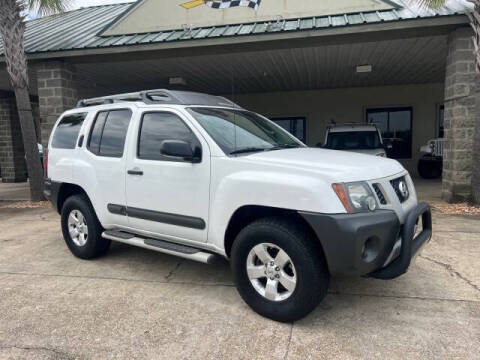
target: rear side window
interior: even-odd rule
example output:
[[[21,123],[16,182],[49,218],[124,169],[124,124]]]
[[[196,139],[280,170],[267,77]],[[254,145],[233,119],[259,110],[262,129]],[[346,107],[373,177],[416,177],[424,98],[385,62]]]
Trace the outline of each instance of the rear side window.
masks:
[[[52,141],[52,148],[67,149],[73,149],[75,148],[79,132],[87,113],[79,113],[75,114],[64,116],[57,126]]]
[[[89,150],[93,153],[100,156],[115,157],[122,157],[123,155],[125,141],[128,128],[132,114],[131,110],[126,109],[122,110],[116,110],[100,112],[98,113],[92,128],[88,144]]]
[[[180,140],[188,142],[193,146],[198,145],[198,141],[192,132],[182,120],[176,114],[165,112],[154,112],[150,113],[145,113],[142,118],[138,148],[138,158],[150,160],[170,160],[160,153],[161,143],[165,140]]]

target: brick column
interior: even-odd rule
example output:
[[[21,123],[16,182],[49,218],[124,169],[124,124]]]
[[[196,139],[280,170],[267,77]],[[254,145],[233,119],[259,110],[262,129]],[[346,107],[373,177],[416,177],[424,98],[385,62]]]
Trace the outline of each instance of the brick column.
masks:
[[[26,167],[22,137],[18,114],[14,97],[9,97],[7,98],[0,98],[0,169],[2,180],[2,182],[21,182],[26,181]]]
[[[75,106],[77,99],[77,93],[75,81],[75,70],[73,65],[63,61],[51,61],[40,64],[37,70],[37,78],[39,102],[39,110],[41,122],[41,132],[42,144],[46,146],[53,126],[61,113]]]
[[[473,135],[475,120],[475,98],[476,94],[475,83],[475,69],[472,39],[473,32],[469,28],[461,28],[451,32],[448,39],[448,51],[445,84],[445,135],[446,141],[444,152],[442,197],[449,202],[455,202],[469,199],[471,195],[471,184]]]

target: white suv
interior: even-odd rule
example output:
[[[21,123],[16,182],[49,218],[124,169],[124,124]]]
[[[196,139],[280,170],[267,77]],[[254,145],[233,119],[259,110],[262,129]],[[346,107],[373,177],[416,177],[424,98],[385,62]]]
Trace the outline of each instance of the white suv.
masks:
[[[413,256],[431,238],[431,218],[429,206],[418,202],[412,181],[407,171],[396,161],[383,158],[308,147],[265,117],[243,109],[224,98],[196,93],[161,90],[153,90],[80,101],[77,108],[65,112],[56,123],[49,141],[46,170],[47,174],[45,193],[61,215],[62,230],[66,243],[74,255],[86,259],[105,254],[112,240],[210,264],[216,257],[224,257],[230,260],[235,282],[242,298],[258,313],[279,321],[295,321],[313,310],[326,294],[330,275],[366,275],[384,279],[394,278],[406,272]],[[420,217],[423,225],[421,231],[415,232]]]
[[[342,150],[377,156],[387,157],[381,133],[377,127],[373,124],[351,123],[353,124],[333,125],[327,127],[324,147],[333,150]]]

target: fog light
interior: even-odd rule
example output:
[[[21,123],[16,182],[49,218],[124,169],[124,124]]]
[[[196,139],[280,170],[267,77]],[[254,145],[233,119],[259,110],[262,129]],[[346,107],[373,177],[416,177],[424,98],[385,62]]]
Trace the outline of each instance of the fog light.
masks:
[[[369,196],[366,200],[368,208],[370,211],[374,211],[376,209],[377,205],[376,201],[375,200],[372,196]]]
[[[377,257],[379,253],[381,245],[380,239],[376,236],[372,236],[365,240],[365,241],[363,245],[361,254],[363,262],[369,263],[373,262]]]

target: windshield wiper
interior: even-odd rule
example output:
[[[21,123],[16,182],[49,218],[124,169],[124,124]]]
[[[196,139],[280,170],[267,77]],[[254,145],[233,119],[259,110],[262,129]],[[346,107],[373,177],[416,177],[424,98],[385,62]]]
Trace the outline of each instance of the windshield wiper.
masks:
[[[230,152],[229,154],[231,155],[244,153],[253,152],[261,152],[265,151],[270,150],[270,148],[252,147],[244,147],[246,148],[241,148]]]
[[[273,147],[268,149],[269,150],[278,150],[282,149],[297,148],[301,146],[298,144],[278,144]]]

